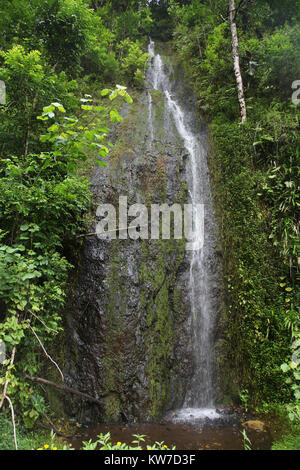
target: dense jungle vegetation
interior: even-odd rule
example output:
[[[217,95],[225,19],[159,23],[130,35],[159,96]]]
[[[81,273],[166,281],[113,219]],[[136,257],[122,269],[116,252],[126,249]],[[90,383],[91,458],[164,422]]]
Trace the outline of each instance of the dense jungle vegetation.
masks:
[[[300,0],[236,0],[235,22],[237,26],[240,65],[248,118],[241,124],[236,82],[233,66],[231,29],[228,0],[95,1],[79,0],[2,0],[0,8],[0,79],[6,85],[6,101],[0,105],[0,337],[6,347],[6,359],[0,368],[0,449],[13,447],[11,420],[17,427],[24,448],[37,447],[37,442],[25,432],[55,421],[42,386],[31,379],[37,376],[46,378],[50,367],[57,370],[57,381],[63,373],[56,361],[55,353],[63,327],[63,311],[68,288],[68,277],[75,265],[82,235],[86,231],[91,200],[87,169],[97,163],[104,167],[109,154],[110,124],[121,122],[119,111],[123,102],[131,103],[133,98],[144,86],[148,37],[169,42],[195,95],[198,112],[209,124],[210,138],[209,161],[213,194],[223,255],[224,279],[224,302],[220,333],[220,369],[225,370],[220,386],[226,403],[241,401],[245,406],[262,411],[288,410],[293,436],[299,435],[300,407],[300,376],[297,354],[300,344],[299,283],[299,196],[300,126]]]
[[[213,151],[211,157],[211,174],[224,254],[226,285],[226,336],[222,346],[226,352],[227,364],[233,364],[239,376],[239,384],[254,403],[292,400],[291,390],[299,400],[298,375],[291,379],[293,387],[282,378],[282,370],[288,371],[289,365],[279,366],[287,361],[290,365],[290,343],[296,349],[299,338],[299,290],[295,289],[299,271],[299,229],[297,218],[299,203],[298,183],[299,179],[299,107],[292,102],[292,84],[300,76],[299,35],[300,2],[281,2],[271,1],[241,2],[236,16],[240,45],[240,59],[248,117],[246,123],[240,124],[235,79],[232,71],[230,26],[228,22],[228,5],[221,1],[193,2],[181,7],[178,2],[170,2],[169,12],[175,20],[174,40],[177,52],[185,64],[187,75],[193,84],[200,112],[205,115],[210,123]],[[228,368],[228,388],[234,380]]]

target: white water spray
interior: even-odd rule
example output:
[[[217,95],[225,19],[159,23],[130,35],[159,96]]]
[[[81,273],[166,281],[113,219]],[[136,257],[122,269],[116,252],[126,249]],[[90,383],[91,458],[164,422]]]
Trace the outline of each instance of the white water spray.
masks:
[[[216,275],[213,261],[215,256],[215,240],[212,240],[214,229],[213,213],[211,203],[208,171],[206,159],[206,149],[198,135],[193,132],[186,112],[174,96],[168,73],[160,55],[155,53],[155,42],[150,41],[148,52],[150,56],[148,76],[148,82],[151,88],[163,92],[168,113],[172,119],[187,151],[189,157],[187,165],[189,193],[193,205],[204,204],[205,214],[196,214],[196,222],[198,227],[205,227],[205,231],[198,229],[197,234],[198,239],[194,241],[195,249],[191,251],[189,285],[191,311],[192,315],[192,326],[194,357],[194,374],[191,385],[186,395],[183,409],[176,413],[179,420],[189,420],[189,415],[196,419],[201,419],[205,418],[214,419],[219,416],[214,407],[214,357],[215,327],[217,312],[217,300],[215,295]],[[153,103],[150,90],[148,91],[149,109],[148,115],[149,123],[149,135],[148,146],[152,148],[155,133],[152,120],[153,112]]]

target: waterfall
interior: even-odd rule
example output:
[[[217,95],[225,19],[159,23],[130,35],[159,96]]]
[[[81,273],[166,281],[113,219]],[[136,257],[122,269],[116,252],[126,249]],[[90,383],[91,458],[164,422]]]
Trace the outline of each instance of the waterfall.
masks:
[[[187,391],[181,415],[186,417],[192,410],[194,417],[197,410],[199,415],[215,417],[214,406],[214,351],[216,320],[218,308],[216,289],[216,269],[213,261],[216,256],[216,249],[215,230],[209,183],[209,176],[206,158],[206,148],[199,135],[193,130],[187,111],[179,102],[173,89],[169,72],[160,55],[155,53],[155,44],[151,39],[148,50],[150,57],[147,79],[149,88],[163,92],[167,111],[183,143],[188,155],[187,167],[190,202],[194,205],[203,203],[204,213],[196,214],[196,222],[199,217],[203,219],[199,225],[205,229],[197,231],[197,238],[194,242],[195,249],[190,252],[189,291],[189,296],[191,311],[191,332],[193,344],[194,362],[194,374],[188,391]],[[150,149],[154,139],[154,132],[152,120],[153,110],[153,104],[150,90],[148,91],[149,145]]]
[[[220,294],[220,277],[214,216],[212,208],[207,160],[207,132],[190,103],[191,96],[178,76],[178,66],[172,66],[173,56],[156,53],[152,40],[149,45],[149,62],[146,93],[140,93],[138,106],[125,106],[123,123],[115,129],[115,145],[112,149],[107,168],[97,167],[91,179],[96,204],[115,204],[126,194],[129,207],[138,202],[170,206],[178,202],[195,207],[193,231],[197,239],[178,242],[172,236],[170,240],[113,239],[90,236],[85,239],[74,288],[68,304],[65,382],[70,386],[97,398],[105,396],[103,409],[77,400],[71,400],[65,403],[66,412],[87,424],[98,422],[123,422],[125,416],[129,422],[147,422],[165,416],[166,410],[176,410],[175,415],[191,422],[190,414],[203,423],[202,417],[214,418],[218,416],[214,408],[216,382],[214,354]],[[89,231],[94,235],[100,218],[97,209]]]

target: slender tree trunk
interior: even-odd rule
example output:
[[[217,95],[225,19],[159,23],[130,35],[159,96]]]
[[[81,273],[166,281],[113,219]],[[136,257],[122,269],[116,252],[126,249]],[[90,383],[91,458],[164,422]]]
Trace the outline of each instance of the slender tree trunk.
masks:
[[[235,0],[229,0],[230,23],[232,36],[232,46],[234,67],[234,71],[236,79],[239,103],[240,107],[241,118],[242,122],[245,122],[247,118],[247,114],[245,98],[244,93],[243,82],[240,69],[239,47],[237,30],[236,21],[236,15]]]

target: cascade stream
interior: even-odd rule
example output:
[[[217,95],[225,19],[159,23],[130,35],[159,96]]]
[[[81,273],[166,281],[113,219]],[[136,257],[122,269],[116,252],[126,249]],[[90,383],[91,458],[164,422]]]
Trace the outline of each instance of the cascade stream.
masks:
[[[194,133],[189,123],[189,118],[176,100],[176,93],[174,93],[167,69],[160,55],[155,53],[155,43],[150,39],[148,50],[150,57],[148,76],[148,83],[153,89],[163,91],[166,101],[167,111],[173,120],[180,136],[188,153],[187,169],[189,193],[192,205],[203,204],[205,213],[196,214],[196,225],[198,229],[194,243],[194,247],[191,251],[189,277],[189,294],[192,317],[191,332],[193,339],[194,358],[196,366],[190,387],[187,391],[183,407],[178,415],[184,419],[190,415],[214,417],[218,415],[214,411],[214,385],[215,363],[214,350],[216,323],[219,299],[214,296],[216,280],[216,264],[209,261],[216,256],[215,249],[215,232],[206,158],[207,153],[205,144],[201,140],[201,136]],[[150,132],[149,143],[150,147],[154,139],[154,135],[152,120],[152,98],[149,90],[148,94],[149,104],[149,126]],[[199,221],[200,216],[205,220]]]

